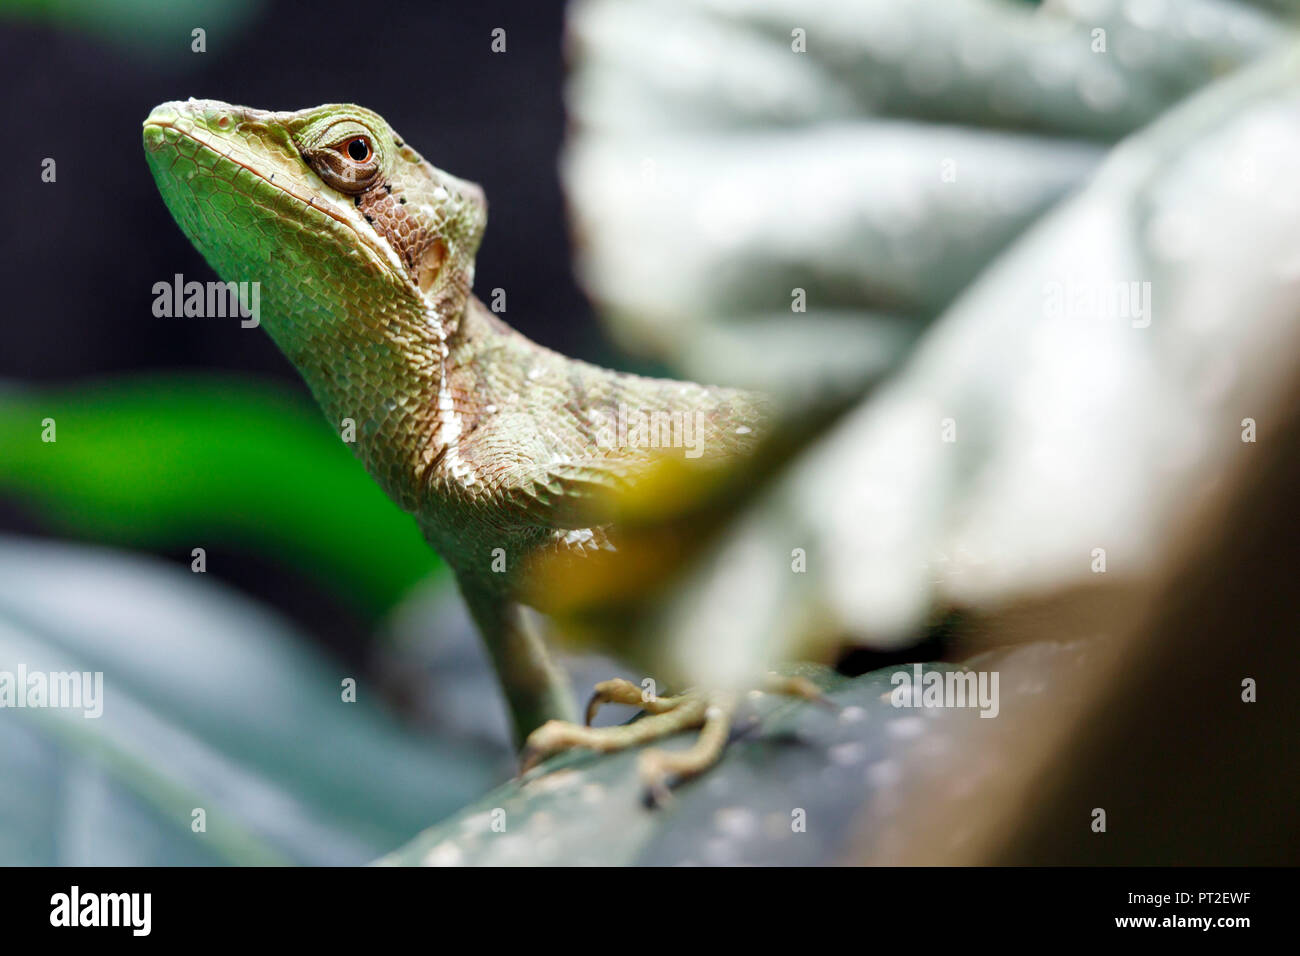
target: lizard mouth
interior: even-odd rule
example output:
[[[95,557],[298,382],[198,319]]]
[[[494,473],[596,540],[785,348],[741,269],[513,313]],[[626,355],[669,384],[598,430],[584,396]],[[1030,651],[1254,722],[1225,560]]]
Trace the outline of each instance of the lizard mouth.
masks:
[[[372,230],[362,228],[361,224],[345,213],[333,208],[334,204],[320,199],[288,177],[277,178],[247,161],[241,160],[229,144],[218,145],[202,136],[202,125],[188,118],[185,103],[167,103],[155,108],[142,126],[146,151],[156,155],[175,148],[181,137],[191,141],[220,160],[246,170],[268,187],[345,226],[374,258],[379,266],[395,273],[405,279],[405,273],[391,251]]]

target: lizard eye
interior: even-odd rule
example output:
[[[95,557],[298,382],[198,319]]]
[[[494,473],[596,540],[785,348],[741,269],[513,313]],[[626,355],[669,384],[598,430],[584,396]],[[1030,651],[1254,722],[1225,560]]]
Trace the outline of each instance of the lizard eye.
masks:
[[[371,187],[381,172],[381,165],[374,138],[363,133],[355,132],[356,124],[350,124],[354,130],[336,131],[334,136],[322,136],[319,144],[304,147],[303,152],[313,169],[331,186],[345,193],[354,194],[362,192]]]
[[[353,161],[360,164],[366,163],[373,153],[371,145],[367,138],[358,136],[341,145],[341,150]]]

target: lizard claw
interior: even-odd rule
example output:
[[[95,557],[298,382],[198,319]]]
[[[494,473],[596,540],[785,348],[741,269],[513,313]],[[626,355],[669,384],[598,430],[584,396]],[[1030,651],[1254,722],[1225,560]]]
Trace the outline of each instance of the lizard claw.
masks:
[[[595,716],[605,699],[598,689],[591,696],[586,707],[585,714],[584,725],[590,727],[593,721]]]
[[[814,681],[802,676],[786,676],[772,672],[767,675],[766,685],[763,689],[764,693],[784,695],[801,698],[833,712],[841,711],[841,706],[825,695]]]
[[[544,755],[536,749],[526,745],[521,752],[519,758],[519,768],[516,778],[518,780],[524,777],[541,762]]]

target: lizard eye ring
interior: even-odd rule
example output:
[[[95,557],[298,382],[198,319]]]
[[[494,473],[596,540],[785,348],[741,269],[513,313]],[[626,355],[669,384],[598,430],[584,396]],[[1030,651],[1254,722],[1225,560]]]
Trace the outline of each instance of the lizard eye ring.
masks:
[[[368,162],[373,155],[373,149],[368,139],[362,135],[352,138],[339,146],[339,151],[343,153],[354,162],[361,164]]]
[[[331,131],[319,137],[315,143],[303,147],[304,158],[326,183],[344,193],[358,194],[371,187],[381,173],[381,148],[374,137],[357,123],[346,123],[343,128]]]

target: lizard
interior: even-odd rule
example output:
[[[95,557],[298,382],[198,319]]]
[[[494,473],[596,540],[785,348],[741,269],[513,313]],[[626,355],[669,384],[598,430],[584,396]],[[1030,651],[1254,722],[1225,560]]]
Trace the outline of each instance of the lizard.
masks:
[[[614,751],[698,727],[698,738],[688,750],[646,749],[640,756],[640,773],[653,794],[714,764],[726,742],[735,694],[692,692],[660,698],[623,679],[597,684],[583,724],[577,723],[566,676],[524,614],[527,554],[560,553],[577,568],[592,551],[617,548],[617,530],[602,503],[605,493],[634,481],[654,456],[609,430],[621,411],[691,417],[699,424],[698,447],[718,461],[750,454],[769,419],[768,401],[751,392],[616,372],[560,355],[517,333],[472,293],[476,257],[486,227],[487,205],[482,188],[432,166],[376,113],[351,104],[329,104],[293,112],[274,112],[191,98],[156,106],[142,125],[145,155],[158,189],[177,224],[224,282],[258,282],[260,323],[293,364],[334,428],[355,424],[354,452],[384,491],[411,516],[452,571],[504,691],[524,771],[548,755],[572,748]],[[648,715],[626,725],[591,728],[595,708],[608,701],[641,707]],[[812,696],[815,690],[797,681],[775,689]]]

